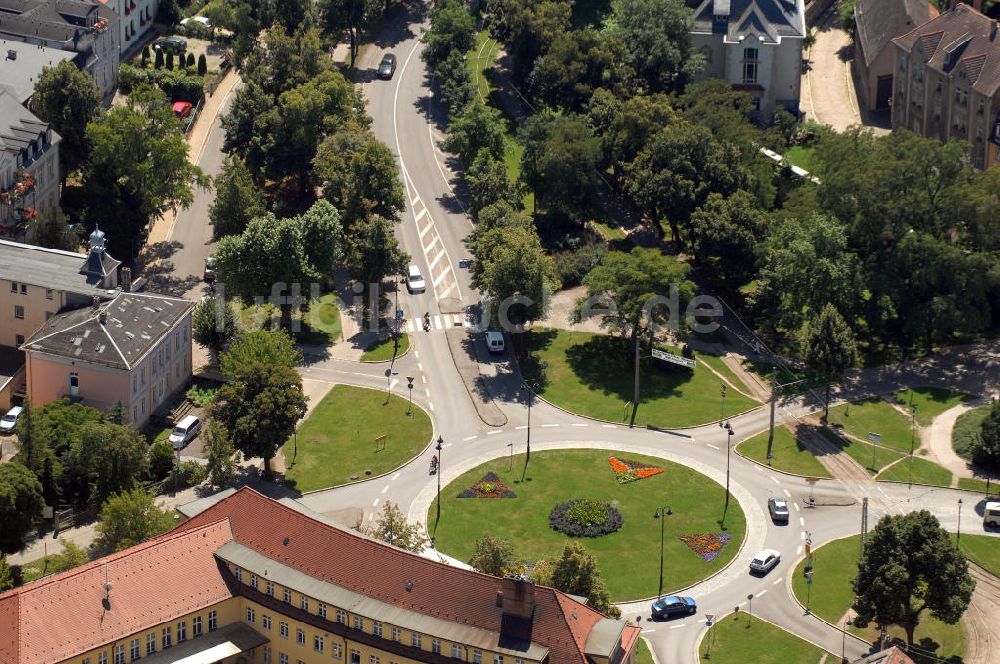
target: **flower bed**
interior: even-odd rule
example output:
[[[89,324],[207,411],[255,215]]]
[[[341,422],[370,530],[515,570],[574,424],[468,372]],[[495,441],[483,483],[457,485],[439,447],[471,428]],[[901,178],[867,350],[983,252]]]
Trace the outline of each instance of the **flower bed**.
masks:
[[[709,533],[704,534],[684,535],[677,538],[688,546],[692,551],[698,555],[706,562],[710,562],[720,553],[722,549],[731,539],[731,535],[727,533],[723,534]]]
[[[515,498],[516,494],[504,484],[496,473],[490,472],[477,482],[470,487],[459,494],[457,498]]]
[[[640,462],[621,458],[609,455],[608,460],[615,475],[617,480],[620,484],[624,484],[646,478],[663,472],[663,469],[644,465]]]
[[[567,535],[579,537],[597,537],[617,531],[623,525],[623,518],[620,511],[607,502],[590,499],[575,499],[558,504],[550,514],[549,521],[552,528]]]

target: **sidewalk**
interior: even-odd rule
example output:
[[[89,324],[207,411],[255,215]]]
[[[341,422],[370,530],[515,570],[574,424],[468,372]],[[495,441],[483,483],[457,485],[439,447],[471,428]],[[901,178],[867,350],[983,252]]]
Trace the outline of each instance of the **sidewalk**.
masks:
[[[925,431],[923,447],[930,450],[930,457],[953,474],[951,487],[957,487],[959,478],[972,478],[973,474],[967,462],[956,454],[952,446],[952,436],[954,427],[957,420],[962,414],[979,406],[989,403],[989,399],[984,398],[962,403],[942,413],[936,417]]]

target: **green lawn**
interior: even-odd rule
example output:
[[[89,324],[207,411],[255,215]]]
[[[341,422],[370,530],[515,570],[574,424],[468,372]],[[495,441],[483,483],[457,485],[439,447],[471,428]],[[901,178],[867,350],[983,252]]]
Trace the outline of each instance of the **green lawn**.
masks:
[[[538,383],[540,395],[557,405],[573,412],[615,422],[628,421],[632,413],[625,405],[633,400],[634,390],[633,353],[627,341],[613,336],[558,330],[532,330],[525,339],[532,354],[522,367],[527,378]],[[641,402],[635,417],[635,425],[651,425],[665,428],[697,425],[718,420],[721,408],[719,382],[716,376],[703,368],[692,371],[679,367],[675,367],[647,357],[641,361]],[[731,390],[726,397],[725,412],[730,415],[753,408],[757,403]],[[548,363],[543,372],[541,363]]]
[[[789,429],[783,426],[776,426],[772,448],[772,458],[769,465],[779,470],[802,475],[828,478],[832,477],[818,459],[800,443]],[[739,444],[737,448],[744,455],[762,463],[768,463],[767,452],[768,432],[764,432]]]
[[[996,576],[1000,576],[1000,539],[984,535],[973,535],[963,533],[959,541],[960,548],[966,557]]]
[[[729,615],[714,623],[701,642],[699,659],[702,664],[746,664],[817,664],[834,661],[825,651],[770,623],[754,617],[750,619],[748,613],[740,612]]]
[[[955,452],[965,460],[971,461],[973,445],[977,442],[982,423],[989,414],[991,406],[985,405],[965,412],[957,418],[952,434],[952,445]]]
[[[949,409],[971,398],[966,394],[947,389],[934,387],[919,387],[898,392],[894,395],[898,403],[907,407],[911,404],[916,407],[916,421],[921,426],[929,426],[934,418]]]
[[[638,640],[636,653],[635,664],[654,664],[654,661],[648,645],[644,639],[640,637]]]
[[[477,89],[481,100],[488,103],[492,87],[486,72],[494,66],[495,60],[500,44],[491,38],[487,29],[477,33],[474,47],[466,54],[468,67],[473,86]]]
[[[744,515],[735,500],[730,501],[724,532],[720,526],[725,500],[725,488],[689,468],[656,458],[610,450],[573,449],[533,453],[523,482],[524,455],[503,456],[472,469],[442,489],[442,517],[435,530],[436,501],[428,511],[428,530],[436,536],[437,548],[463,561],[471,558],[475,541],[485,530],[514,544],[516,555],[527,562],[554,559],[571,538],[549,527],[549,514],[558,503],[577,498],[590,498],[615,502],[623,517],[623,526],[614,533],[594,538],[578,538],[595,555],[612,599],[618,601],[654,596],[658,589],[660,522],[652,518],[657,508],[670,505],[673,514],[666,517],[664,548],[667,564],[663,591],[688,586],[719,570],[736,555],[745,533]],[[706,562],[677,538],[682,535],[728,532],[732,539],[712,562]],[[608,462],[610,454],[660,468],[665,472],[625,484],[619,484]],[[506,499],[456,497],[489,473],[494,471],[517,496]],[[447,451],[442,461],[447,468]]]
[[[408,400],[394,395],[386,404],[386,394],[380,391],[336,384],[298,428],[298,455],[294,453],[294,440],[290,439],[282,449],[288,467],[284,480],[302,492],[348,483],[368,477],[367,470],[373,476],[389,471],[415,456],[427,445],[432,433],[430,417],[415,405],[408,416]],[[375,437],[386,435],[384,443],[376,447]]]
[[[337,297],[335,293],[328,293],[311,302],[308,310],[303,314],[302,329],[296,336],[298,342],[307,344],[326,345],[334,343],[341,338],[342,328],[339,308],[337,302]]]
[[[709,365],[715,371],[724,377],[725,380],[733,387],[743,391],[750,391],[746,385],[729,366],[724,363],[722,357],[706,353],[701,353],[696,357],[701,361]]]
[[[980,492],[986,494],[987,488],[987,481],[976,478],[959,478],[958,484],[960,488]],[[1000,495],[1000,480],[991,480],[989,484],[989,494],[992,496]]]
[[[860,536],[856,535],[843,539],[834,541],[814,550],[813,565],[813,580],[809,608],[816,615],[836,625],[840,625],[854,597],[851,582],[857,571],[857,565],[860,554]],[[948,625],[931,617],[928,612],[924,612],[915,634],[916,646],[935,651],[935,656],[944,659],[963,654],[965,646],[965,634],[960,624]],[[796,567],[793,577],[793,590],[797,598],[805,605],[807,597],[807,586],[803,572],[805,558]],[[877,638],[877,629],[871,626],[864,629],[851,627],[850,631],[871,642]],[[905,632],[892,626],[889,630],[890,638],[902,638],[905,642]]]
[[[909,482],[937,486],[950,487],[952,479],[952,473],[945,468],[935,463],[919,457],[915,456],[912,459],[912,479],[910,472],[910,461],[907,456],[893,465],[881,471],[875,479],[879,480]]]
[[[819,430],[822,435],[839,447],[867,470],[870,474],[875,475],[886,466],[903,457],[901,453],[868,443],[845,438],[825,427]]]
[[[816,170],[817,163],[814,156],[815,147],[811,146],[806,146],[798,145],[787,149],[783,156],[790,163],[812,173]]]
[[[398,350],[395,346],[395,340],[391,337],[380,340],[365,350],[360,359],[364,362],[376,362],[389,361],[406,353],[409,347],[409,338],[406,332],[403,331],[398,341]]]
[[[617,225],[608,223],[604,220],[593,219],[589,222],[607,243],[622,241],[628,237],[623,230]]]
[[[909,418],[881,398],[873,398],[863,401],[840,405],[830,409],[829,425],[842,427],[844,431],[862,440],[868,440],[869,431],[881,434],[881,445],[909,452],[911,443],[911,428]],[[919,439],[914,445],[919,448]]]

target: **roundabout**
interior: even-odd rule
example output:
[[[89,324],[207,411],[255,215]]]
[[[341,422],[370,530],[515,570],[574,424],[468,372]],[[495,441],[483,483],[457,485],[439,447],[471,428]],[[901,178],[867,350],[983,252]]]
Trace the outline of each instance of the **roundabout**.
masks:
[[[441,521],[436,523],[436,498],[428,505],[427,528],[440,552],[464,561],[471,557],[476,539],[484,532],[512,543],[519,561],[531,565],[557,558],[565,545],[575,539],[595,555],[612,599],[618,603],[657,595],[662,525],[665,568],[664,590],[690,587],[726,567],[738,553],[746,532],[746,520],[737,500],[730,500],[726,511],[725,487],[697,471],[662,457],[596,447],[588,449],[552,449],[533,453],[526,469],[524,455],[504,456],[477,465],[449,478],[442,490]],[[662,524],[652,517],[661,506],[671,508]],[[509,489],[506,493],[481,493],[484,483],[489,490],[501,485]],[[615,471],[626,463],[636,471]],[[478,486],[481,492],[469,491]]]

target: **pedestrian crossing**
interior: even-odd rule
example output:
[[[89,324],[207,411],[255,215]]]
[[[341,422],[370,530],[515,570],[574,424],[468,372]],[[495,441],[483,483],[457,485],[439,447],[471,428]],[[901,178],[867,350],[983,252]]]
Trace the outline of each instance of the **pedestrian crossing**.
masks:
[[[465,314],[440,314],[431,316],[431,330],[443,330],[447,328],[457,327],[472,328],[473,324]],[[406,332],[411,333],[424,331],[423,322],[423,317],[406,320],[405,327]]]

